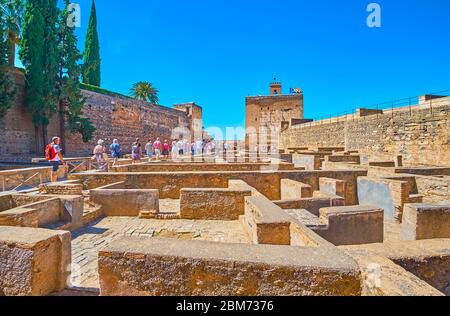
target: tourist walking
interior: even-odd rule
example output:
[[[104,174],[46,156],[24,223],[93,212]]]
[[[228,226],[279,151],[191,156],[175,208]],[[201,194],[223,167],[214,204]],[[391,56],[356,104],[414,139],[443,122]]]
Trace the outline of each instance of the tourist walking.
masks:
[[[98,169],[101,171],[107,171],[107,165],[108,167],[106,156],[106,149],[104,146],[104,142],[103,140],[99,140],[93,151],[94,157],[97,162],[98,166]]]
[[[162,149],[162,144],[160,140],[160,138],[157,138],[153,145],[153,146],[157,160],[159,160],[161,155]]]
[[[170,146],[168,142],[168,140],[164,140],[163,147],[163,156],[165,160],[166,158],[166,161],[169,157],[170,150]]]
[[[149,159],[152,159],[153,157],[153,144],[152,140],[149,140],[145,147],[146,153]]]
[[[174,160],[178,158],[179,153],[178,144],[177,146],[177,142],[175,139],[173,142],[172,140],[172,145],[171,156],[172,160]]]
[[[113,159],[113,165],[115,165],[117,161],[117,160],[121,158],[121,147],[118,140],[116,139],[114,139],[112,144],[110,146],[110,150],[111,156]]]
[[[61,165],[64,165],[67,169],[67,165],[66,165],[63,157],[61,151],[60,143],[60,139],[59,137],[55,137],[52,139],[52,143],[47,145],[46,147],[45,156],[46,154],[46,159],[52,167],[50,175],[51,181],[52,182],[57,182],[58,175],[57,174],[58,170]]]
[[[133,163],[137,163],[140,162],[142,155],[142,148],[139,142],[135,142],[132,147],[132,151],[131,152]]]

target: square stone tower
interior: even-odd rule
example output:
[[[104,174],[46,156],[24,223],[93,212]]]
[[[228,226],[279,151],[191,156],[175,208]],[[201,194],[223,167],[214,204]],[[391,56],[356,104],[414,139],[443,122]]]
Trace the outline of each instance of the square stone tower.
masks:
[[[279,148],[281,132],[292,126],[292,120],[304,119],[304,93],[282,94],[282,83],[275,80],[270,85],[270,96],[255,96],[246,98],[246,148],[253,151],[258,147],[258,150],[264,149],[277,151]],[[267,148],[259,148],[262,146],[267,146]]]
[[[191,120],[190,133],[191,131],[191,141],[199,139],[203,139],[203,128],[202,111],[202,107],[193,102],[188,102],[190,103],[174,104],[173,108],[180,111],[186,112],[188,116]]]

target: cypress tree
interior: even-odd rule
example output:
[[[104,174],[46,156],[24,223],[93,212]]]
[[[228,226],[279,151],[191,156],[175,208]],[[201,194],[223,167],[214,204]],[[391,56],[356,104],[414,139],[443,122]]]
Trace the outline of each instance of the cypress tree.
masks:
[[[26,6],[22,40],[20,44],[21,48],[20,57],[25,67],[26,105],[32,116],[33,122],[35,126],[36,140],[36,153],[40,152],[39,148],[43,148],[48,141],[47,130],[51,116],[56,112],[59,94],[57,87],[58,61],[57,36],[57,26],[59,11],[56,5],[56,0],[28,0]],[[39,127],[42,127],[42,147],[39,147]]]
[[[86,84],[92,85],[100,87],[101,81],[101,66],[100,51],[98,34],[97,29],[97,21],[95,1],[93,0],[86,38],[84,55],[83,78],[83,82]]]
[[[65,0],[65,8],[60,15],[59,32],[59,70],[58,81],[60,93],[59,104],[60,128],[61,130],[60,135],[64,144],[65,136],[65,121],[67,121],[67,126],[70,132],[75,133],[79,133],[83,136],[83,141],[87,142],[92,139],[95,129],[90,119],[82,117],[82,111],[86,99],[82,96],[79,83],[79,79],[81,74],[81,67],[77,62],[83,57],[77,47],[77,38],[75,34],[75,28],[69,26],[67,22],[68,18],[71,13],[67,10],[71,1]]]
[[[58,24],[60,11],[57,6],[57,0],[41,0],[42,5],[40,7],[43,17],[46,22],[44,28],[44,52],[43,67],[45,79],[43,88],[45,120],[43,126],[43,141],[45,145],[48,141],[47,128],[51,118],[57,111],[59,98],[58,85],[58,75],[59,69],[58,62],[59,58],[58,43]]]
[[[44,19],[38,7],[39,0],[28,0],[26,5],[24,22],[22,39],[20,45],[20,58],[25,68],[25,79],[26,97],[25,99],[26,107],[32,116],[32,121],[35,127],[36,153],[39,153],[39,128],[44,122],[44,110],[43,86],[44,78],[43,71],[44,33]]]
[[[0,119],[2,119],[10,108],[15,97],[17,90],[8,73],[8,66],[9,62],[8,57],[8,46],[7,29],[6,24],[4,18],[3,10],[0,10]]]

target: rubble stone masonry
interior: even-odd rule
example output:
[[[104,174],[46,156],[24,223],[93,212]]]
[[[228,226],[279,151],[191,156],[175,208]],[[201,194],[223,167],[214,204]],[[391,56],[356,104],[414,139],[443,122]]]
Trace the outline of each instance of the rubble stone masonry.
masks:
[[[119,96],[111,96],[83,90],[82,91],[86,99],[86,105],[83,112],[84,116],[90,118],[97,130],[91,143],[83,143],[80,135],[66,134],[66,144],[62,144],[67,156],[88,156],[92,154],[93,148],[99,139],[104,139],[107,145],[115,138],[119,139],[124,151],[128,153],[132,144],[138,136],[144,146],[149,139],[155,140],[158,136],[163,140],[178,136],[173,134],[173,130],[178,131],[185,129],[190,130],[191,120],[187,113],[177,110]],[[35,148],[36,139],[31,117],[25,106],[24,74],[18,69],[13,69],[11,74],[18,87],[18,93],[15,103],[4,118],[0,120],[0,132],[2,136],[2,146],[0,146],[0,158],[4,160],[27,160],[31,157],[36,157]],[[54,114],[48,129],[48,138],[60,134],[58,114]]]
[[[397,155],[402,155],[406,165],[450,166],[450,151],[449,147],[450,137],[450,123],[449,118],[450,100],[435,108],[418,109],[399,111],[378,115],[369,116],[337,122],[322,122],[322,124],[295,126],[282,133],[282,143],[284,148],[299,147],[309,147],[324,146],[328,147],[345,146],[347,150],[357,150],[363,155],[369,155],[373,161],[380,159],[394,160]]]

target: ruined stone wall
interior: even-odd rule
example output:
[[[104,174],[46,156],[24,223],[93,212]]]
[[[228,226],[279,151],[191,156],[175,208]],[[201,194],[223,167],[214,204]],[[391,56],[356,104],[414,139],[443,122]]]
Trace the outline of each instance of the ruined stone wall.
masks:
[[[281,134],[284,148],[293,147],[341,146],[345,145],[347,150],[358,150],[361,154],[369,156],[371,160],[384,159],[392,160],[398,155],[403,155],[405,165],[421,165],[450,166],[450,151],[449,147],[450,137],[450,126],[449,115],[450,103],[431,109],[416,109],[412,111],[398,111],[381,115],[376,115],[344,121],[312,126],[296,126]]]
[[[172,135],[173,129],[177,135],[181,128],[190,130],[191,120],[186,113],[166,107],[153,105],[149,103],[117,96],[110,96],[83,90],[83,94],[87,98],[84,110],[84,115],[90,118],[97,130],[92,141],[87,144],[83,142],[81,136],[66,134],[66,143],[64,147],[66,156],[91,156],[93,148],[99,139],[104,139],[108,145],[116,137],[123,146],[124,151],[128,153],[135,138],[139,137],[143,145],[150,139],[154,140],[160,136],[162,140],[180,136]],[[25,100],[24,75],[19,69],[13,69],[11,74],[18,87],[18,93],[15,103],[4,118],[0,120],[0,132],[2,136],[2,146],[0,146],[0,160],[29,161],[31,157],[42,156],[42,152],[38,156],[35,151],[36,143],[35,133],[30,114],[26,111]],[[48,138],[60,134],[59,121],[58,115],[55,113],[48,128]],[[41,135],[39,141],[43,150]]]
[[[83,155],[91,151],[98,139],[104,139],[108,145],[116,137],[122,145],[122,149],[126,152],[131,151],[131,144],[139,137],[143,146],[150,139],[154,141],[158,137],[169,140],[180,135],[172,135],[174,130],[181,128],[188,128],[192,124],[186,113],[176,110],[160,106],[151,105],[146,102],[122,98],[117,98],[88,91],[82,91],[87,98],[84,110],[84,115],[92,120],[97,130],[93,139],[90,144],[84,144],[81,139],[81,135],[68,135],[66,148],[70,155]]]

